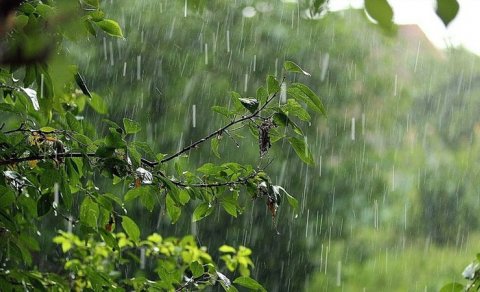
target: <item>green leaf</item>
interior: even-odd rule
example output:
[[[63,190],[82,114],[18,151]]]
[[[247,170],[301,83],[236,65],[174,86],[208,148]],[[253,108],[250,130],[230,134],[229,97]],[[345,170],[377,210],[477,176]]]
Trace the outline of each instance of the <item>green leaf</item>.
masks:
[[[127,118],[124,118],[123,121],[125,132],[128,134],[134,134],[140,131],[141,129],[140,125],[139,123]]]
[[[95,8],[98,8],[99,6],[99,0],[82,0],[83,3],[87,5],[91,6]]]
[[[212,106],[212,111],[216,112],[226,117],[230,117],[232,114],[228,109],[228,108],[220,106]]]
[[[280,88],[279,82],[277,80],[273,75],[268,75],[267,78],[267,91],[269,95],[279,92]]]
[[[171,197],[170,194],[167,194],[166,199],[166,205],[167,213],[171,220],[172,225],[173,224],[177,222],[180,217],[181,213],[181,208],[180,208],[176,205],[174,201]]]
[[[289,137],[288,140],[291,145],[296,153],[302,161],[309,165],[313,165],[314,163],[313,158],[304,139],[299,139],[295,137]]]
[[[93,201],[90,197],[85,197],[85,198],[82,203],[80,209],[80,222],[85,225],[91,227],[95,229],[97,228],[97,222],[99,215],[99,208],[97,203]]]
[[[137,225],[132,219],[127,216],[121,216],[122,220],[122,226],[125,231],[130,238],[131,240],[135,241],[135,242],[139,240],[140,235],[140,231]]]
[[[462,284],[455,282],[451,283],[449,283],[443,286],[440,290],[440,292],[463,292],[465,288]]]
[[[113,249],[119,250],[117,249],[119,249],[117,240],[114,237],[111,233],[107,231],[102,228],[100,228],[99,231],[102,238],[107,245]]]
[[[459,5],[457,1],[458,0],[437,0],[436,14],[438,15],[445,25],[446,26],[455,18],[458,13],[459,9]]]
[[[98,22],[95,22],[103,31],[112,36],[123,38],[123,35],[122,30],[117,22],[113,20],[109,19],[104,19]]]
[[[233,247],[227,245],[223,245],[219,248],[219,252],[220,251],[224,253],[236,253],[236,249]]]
[[[131,189],[125,194],[124,201],[127,202],[132,200],[144,194],[149,193],[154,193],[155,191],[153,186],[140,186],[140,187],[132,189]]]
[[[197,206],[193,213],[192,221],[195,222],[200,220],[206,217],[212,213],[213,209],[213,207],[207,202],[203,202]]]
[[[247,98],[239,98],[239,100],[244,107],[252,113],[254,113],[257,109],[259,105],[258,101],[257,99]]]
[[[155,193],[152,191],[148,192],[146,192],[141,195],[140,200],[143,206],[150,212],[152,212],[155,206],[156,201],[155,198]]]
[[[202,265],[197,261],[195,261],[190,264],[190,269],[192,273],[194,278],[197,278],[203,275],[204,273],[204,269]]]
[[[268,90],[263,87],[259,87],[256,92],[256,98],[260,103],[265,104],[268,99],[269,95],[267,91]]]
[[[276,125],[285,127],[289,125],[290,126],[294,129],[294,131],[300,135],[304,136],[303,132],[300,127],[299,127],[291,120],[290,120],[288,116],[281,111],[279,111],[273,115],[273,119],[276,124]]]
[[[385,31],[390,32],[394,31],[393,16],[393,11],[387,0],[365,0],[365,9],[369,16],[375,20]]]
[[[53,198],[50,193],[49,193],[41,196],[37,203],[37,215],[40,217],[48,213],[52,207]]]
[[[249,277],[239,277],[235,279],[233,283],[247,288],[250,289],[258,291],[258,290],[263,291],[267,291],[263,286],[253,279]]]
[[[105,144],[107,147],[116,148],[124,148],[126,145],[125,141],[122,137],[122,136],[118,131],[113,128],[109,128],[109,132],[105,138]]]
[[[237,208],[235,204],[229,201],[221,201],[221,205],[227,213],[236,218],[237,216]]]
[[[218,148],[219,150],[219,137],[215,137],[211,139],[211,149],[214,154],[217,158],[220,158],[220,154]]]
[[[283,192],[287,198],[287,200],[290,206],[296,211],[298,210],[298,200],[289,194],[283,187],[279,186],[273,186],[273,188],[279,190],[283,191]]]
[[[40,130],[41,131],[45,133],[51,133],[57,130],[55,128],[46,126],[47,127],[41,127]]]
[[[102,97],[95,93],[92,93],[92,98],[87,100],[91,107],[97,112],[101,114],[107,114],[108,112],[108,106],[105,102]]]
[[[300,66],[295,63],[291,61],[285,61],[284,63],[284,67],[286,71],[291,72],[297,73],[301,73],[307,76],[311,76],[311,74],[303,70]],[[270,93],[270,90],[269,91]]]
[[[306,103],[308,107],[315,111],[319,112],[326,116],[326,111],[323,104],[318,96],[307,86],[303,84],[299,83],[293,83],[286,91],[294,98],[302,101]]]
[[[294,99],[290,98],[287,100],[287,104],[282,105],[283,110],[290,115],[298,117],[300,120],[305,121],[309,121],[311,118],[307,111]]]
[[[67,123],[70,129],[75,132],[78,133],[82,133],[83,131],[83,129],[80,121],[78,121],[72,113],[68,112],[66,112],[66,117]]]

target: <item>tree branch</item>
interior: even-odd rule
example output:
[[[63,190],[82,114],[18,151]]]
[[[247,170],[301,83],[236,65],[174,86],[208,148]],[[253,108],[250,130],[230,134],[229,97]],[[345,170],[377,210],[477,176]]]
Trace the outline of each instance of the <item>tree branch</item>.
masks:
[[[232,126],[247,120],[257,117],[260,113],[277,95],[279,91],[277,91],[271,95],[263,105],[250,115],[242,116],[240,119],[231,121],[231,122],[206,136],[189,145],[185,147],[181,150],[171,155],[166,157],[159,162],[156,162],[155,165],[159,163],[163,163],[171,160],[192,149],[197,147],[200,144],[224,132],[224,131]]]
[[[184,183],[180,181],[176,181],[169,179],[172,183],[180,187],[204,188],[214,187],[229,186],[233,186],[241,184],[245,184],[248,180],[256,176],[258,172],[254,171],[253,173],[243,178],[240,178],[234,181],[226,182],[203,183],[196,183],[190,184]],[[166,176],[162,174],[165,178]]]

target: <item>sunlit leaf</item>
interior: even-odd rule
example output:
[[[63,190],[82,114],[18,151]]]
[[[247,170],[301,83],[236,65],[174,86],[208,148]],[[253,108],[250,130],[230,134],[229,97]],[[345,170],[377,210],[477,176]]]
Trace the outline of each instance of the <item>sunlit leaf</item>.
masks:
[[[219,248],[219,252],[220,251],[224,253],[236,253],[236,249],[233,247],[227,245],[223,245]]]

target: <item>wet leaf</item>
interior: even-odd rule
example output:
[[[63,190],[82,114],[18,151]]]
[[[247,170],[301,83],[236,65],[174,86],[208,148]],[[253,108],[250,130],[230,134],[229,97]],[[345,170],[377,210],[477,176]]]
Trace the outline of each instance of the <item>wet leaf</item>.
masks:
[[[37,214],[39,217],[43,216],[49,212],[52,208],[53,197],[52,197],[50,193],[49,193],[41,196],[37,203]]]
[[[91,227],[95,229],[97,228],[97,222],[99,215],[99,208],[97,203],[93,201],[90,197],[85,197],[80,207],[80,222],[85,225]]]
[[[204,273],[204,269],[202,265],[197,261],[195,261],[190,264],[190,269],[192,273],[194,278],[197,278],[203,275]]]
[[[236,249],[230,246],[226,245],[222,245],[219,249],[219,251],[223,252],[224,253],[236,253]]]
[[[132,240],[136,242],[139,240],[140,235],[140,231],[137,225],[130,217],[126,216],[121,216],[122,220],[122,226],[125,231],[130,238]]]
[[[125,132],[128,134],[134,134],[140,131],[141,129],[141,127],[139,123],[127,118],[124,118],[123,121]]]
[[[458,13],[459,9],[459,3],[455,0],[437,0],[436,13],[440,18],[446,27],[454,18],[455,18]]]
[[[369,16],[375,20],[384,30],[388,32],[392,32],[394,28],[393,19],[393,11],[387,0],[365,0],[365,9]]]
[[[440,290],[440,292],[463,292],[465,288],[462,284],[454,282],[455,283],[450,283],[443,286]]]
[[[244,287],[250,289],[257,291],[267,291],[263,286],[253,279],[249,277],[243,277],[243,276],[235,279],[233,283]]]
[[[194,222],[198,221],[206,217],[212,213],[213,209],[213,208],[209,203],[205,202],[203,202],[197,206],[193,213],[192,220]]]
[[[257,109],[259,105],[258,101],[257,99],[247,98],[239,98],[239,100],[244,107],[252,113],[254,113]]]
[[[123,35],[122,30],[117,22],[113,20],[109,19],[104,19],[98,22],[95,22],[103,31],[112,36],[123,38]]]
[[[181,213],[181,208],[180,208],[176,205],[174,201],[169,194],[167,194],[166,199],[166,205],[167,213],[171,220],[172,225],[173,224],[177,222],[180,217]]]
[[[300,66],[295,63],[291,61],[285,61],[284,63],[284,67],[286,71],[291,72],[297,73],[301,73],[307,76],[311,76],[311,74],[303,70]]]
[[[295,137],[289,137],[288,140],[290,144],[293,148],[296,153],[302,161],[309,165],[314,165],[313,157],[312,156],[305,141],[305,139],[299,139]]]

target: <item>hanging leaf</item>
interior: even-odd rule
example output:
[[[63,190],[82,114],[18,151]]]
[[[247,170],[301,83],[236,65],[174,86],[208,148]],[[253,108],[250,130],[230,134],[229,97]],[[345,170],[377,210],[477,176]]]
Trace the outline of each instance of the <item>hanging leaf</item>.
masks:
[[[98,22],[95,22],[103,31],[112,36],[123,38],[123,35],[122,30],[117,22],[113,20],[109,19],[104,19]]]
[[[80,222],[85,225],[91,227],[95,229],[97,228],[97,222],[99,215],[99,208],[97,203],[93,201],[90,197],[85,197],[80,207]]]
[[[139,123],[127,118],[124,118],[123,121],[125,132],[128,134],[134,134],[140,131],[141,129],[141,127]]]
[[[440,18],[446,27],[454,18],[455,18],[458,13],[459,9],[459,3],[455,0],[437,0],[436,13]]]
[[[307,76],[311,76],[311,74],[303,70],[300,66],[295,63],[291,61],[285,61],[284,63],[284,67],[286,71],[291,72],[297,73],[301,73]]]
[[[311,109],[320,113],[326,116],[326,111],[322,102],[318,96],[307,86],[303,84],[299,83],[293,83],[287,90],[288,94],[295,99],[302,101]]]
[[[305,139],[299,139],[295,137],[291,137],[287,139],[291,145],[296,153],[302,161],[309,165],[314,165],[313,157],[312,156],[305,141]]]
[[[381,28],[388,32],[394,32],[393,15],[393,11],[387,0],[365,0],[365,10],[371,18],[378,22]]]
[[[77,72],[74,74],[74,78],[77,84],[80,88],[83,94],[89,97],[90,98],[92,97],[91,93],[89,90],[83,77],[79,72]]]
[[[247,98],[239,98],[239,100],[245,108],[251,112],[252,113],[254,113],[257,109],[259,105],[258,101],[257,99]]]
[[[172,225],[173,224],[177,222],[180,217],[181,213],[181,208],[180,208],[176,205],[174,201],[171,197],[170,194],[167,194],[166,199],[166,205],[167,213],[171,220]]]
[[[197,206],[193,213],[192,221],[195,222],[200,220],[206,217],[212,213],[213,209],[213,207],[207,202],[203,202]]]
[[[37,215],[40,217],[48,213],[52,207],[53,198],[50,193],[49,193],[41,196],[37,203]]]
[[[127,216],[121,216],[122,220],[122,226],[125,231],[130,238],[131,240],[135,241],[135,242],[139,240],[140,235],[140,231],[137,225],[132,219]]]
[[[236,284],[237,284],[246,288],[258,291],[267,291],[263,286],[253,279],[249,277],[245,277],[243,276],[235,279],[233,283]]]

